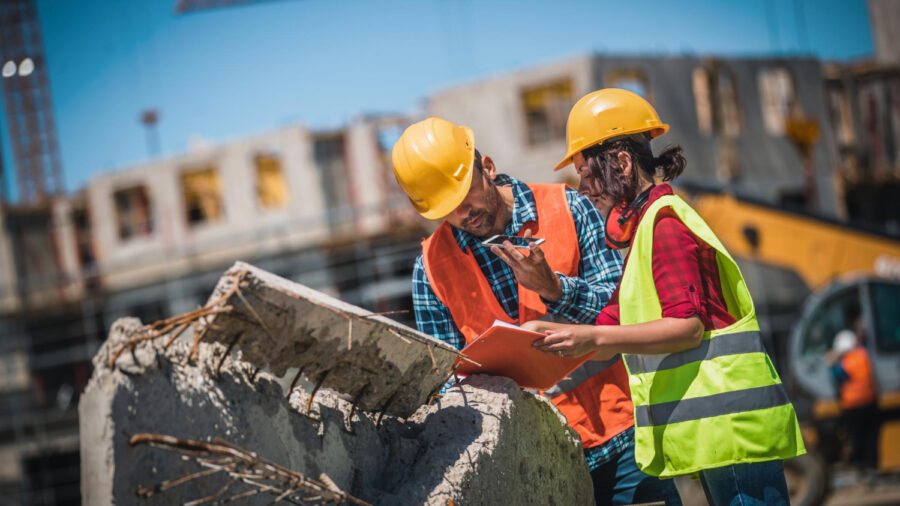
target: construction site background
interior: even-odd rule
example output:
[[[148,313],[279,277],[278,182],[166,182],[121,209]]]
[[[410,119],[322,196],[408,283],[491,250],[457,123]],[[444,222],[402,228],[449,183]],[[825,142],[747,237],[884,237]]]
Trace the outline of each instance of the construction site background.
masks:
[[[586,93],[602,87],[625,87],[648,98],[672,129],[663,142],[682,145],[690,161],[685,184],[724,189],[779,208],[814,214],[898,240],[900,229],[900,5],[891,1],[869,1],[877,53],[864,61],[836,64],[809,57],[636,56],[589,54],[447,88],[429,96],[422,111],[359,117],[340,128],[323,132],[295,125],[121,168],[91,179],[84,188],[63,192],[46,73],[40,68],[23,73],[26,52],[38,63],[43,50],[33,31],[20,28],[38,23],[33,0],[0,2],[0,63],[20,62],[10,75],[3,67],[4,104],[15,166],[0,169],[4,189],[16,181],[19,200],[2,200],[0,239],[0,495],[20,504],[80,504],[77,402],[91,374],[91,361],[117,317],[135,316],[147,322],[202,306],[223,270],[238,259],[376,312],[411,310],[410,277],[419,244],[434,224],[419,219],[393,178],[389,154],[393,142],[408,124],[433,114],[470,127],[476,132],[479,150],[493,158],[501,171],[530,182],[576,182],[574,175],[549,171],[564,151],[566,117],[573,102]],[[900,258],[888,258],[877,267],[881,276],[900,278]],[[410,312],[393,318],[414,327]]]

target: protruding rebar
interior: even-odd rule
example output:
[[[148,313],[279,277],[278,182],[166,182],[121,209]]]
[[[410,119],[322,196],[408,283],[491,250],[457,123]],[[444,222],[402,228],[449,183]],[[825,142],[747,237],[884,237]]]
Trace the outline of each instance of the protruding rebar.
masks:
[[[327,370],[322,372],[309,397],[306,404],[306,412],[309,413],[311,409],[312,402],[316,394],[324,382],[330,371],[331,370]]]
[[[220,378],[220,370],[225,361],[230,355],[234,347],[243,336],[245,332],[241,331],[236,334],[234,338],[227,348],[225,352],[220,359],[217,365],[215,373],[217,378]]]
[[[290,396],[296,385],[302,373],[303,368],[300,368],[295,375],[287,392],[286,399],[290,401]]]

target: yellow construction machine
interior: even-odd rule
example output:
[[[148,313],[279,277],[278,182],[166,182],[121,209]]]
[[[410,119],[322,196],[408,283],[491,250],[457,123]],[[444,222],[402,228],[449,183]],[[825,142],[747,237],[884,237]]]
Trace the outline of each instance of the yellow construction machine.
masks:
[[[882,476],[900,472],[900,238],[799,211],[795,212],[724,192],[684,185],[680,190],[708,223],[739,263],[753,295],[761,328],[767,339],[767,346],[791,395],[800,418],[809,455],[786,464],[793,504],[820,504],[832,488],[831,479],[835,470],[853,470],[847,462],[847,443],[842,430],[836,391],[824,358],[837,332],[853,327],[853,322],[845,321],[851,306],[861,311],[866,337],[865,344],[871,357],[878,390],[878,404],[882,421],[879,444],[879,472]]]

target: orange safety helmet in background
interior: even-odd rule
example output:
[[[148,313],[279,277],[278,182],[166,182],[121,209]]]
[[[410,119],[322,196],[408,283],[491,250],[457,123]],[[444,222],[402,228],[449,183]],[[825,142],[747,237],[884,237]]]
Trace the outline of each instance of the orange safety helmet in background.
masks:
[[[650,140],[668,132],[669,125],[662,123],[656,111],[650,103],[638,95],[627,90],[615,88],[606,88],[588,94],[578,100],[570,112],[567,122],[567,151],[563,160],[555,166],[554,171],[559,170],[572,163],[572,157],[579,152],[613,138],[649,131]]]
[[[441,219],[457,208],[466,197],[471,185],[475,153],[473,131],[467,127],[459,126],[439,117],[431,117],[407,127],[392,149],[392,160],[394,175],[417,212],[427,219]]]

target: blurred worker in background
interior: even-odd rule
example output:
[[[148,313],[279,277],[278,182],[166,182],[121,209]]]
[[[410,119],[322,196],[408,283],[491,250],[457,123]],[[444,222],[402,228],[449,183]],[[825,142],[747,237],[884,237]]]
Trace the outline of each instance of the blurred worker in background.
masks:
[[[532,346],[548,353],[574,357],[594,352],[592,360],[604,360],[621,352],[627,366],[635,412],[635,457],[642,471],[665,478],[697,473],[711,505],[789,503],[782,461],[805,453],[795,413],[771,361],[763,347],[751,297],[736,263],[701,217],[665,183],[680,175],[686,164],[680,147],[670,147],[654,157],[649,141],[669,131],[652,106],[639,95],[622,89],[604,89],[589,94],[575,103],[567,122],[568,151],[556,170],[573,163],[583,182],[580,186],[596,200],[611,199],[615,204],[606,219],[606,239],[613,247],[629,249],[620,286],[593,326],[531,321],[523,326],[547,333]]]
[[[602,217],[587,199],[562,184],[527,184],[499,173],[492,159],[477,152],[473,131],[440,118],[429,118],[408,127],[392,149],[394,175],[418,213],[427,219],[443,220],[435,232],[422,243],[422,254],[416,259],[413,274],[413,302],[418,329],[459,349],[491,327],[496,319],[514,324],[551,315],[572,322],[593,322],[610,297],[621,274],[622,257],[604,245]],[[638,471],[633,458],[633,414],[624,367],[618,356],[604,362],[589,362],[546,392],[582,439],[586,462],[593,476],[597,504],[619,504],[665,500],[670,504],[681,504],[673,485]],[[496,234],[544,238],[545,244],[518,251],[508,241],[489,250],[481,241]]]
[[[864,469],[875,469],[877,465],[877,450],[880,421],[876,402],[877,398],[875,382],[870,359],[864,344],[864,333],[858,307],[853,307],[848,310],[847,320],[853,328],[840,331],[835,337],[832,349],[825,357],[831,368],[832,375],[839,393],[843,424],[851,447],[850,462]]]

